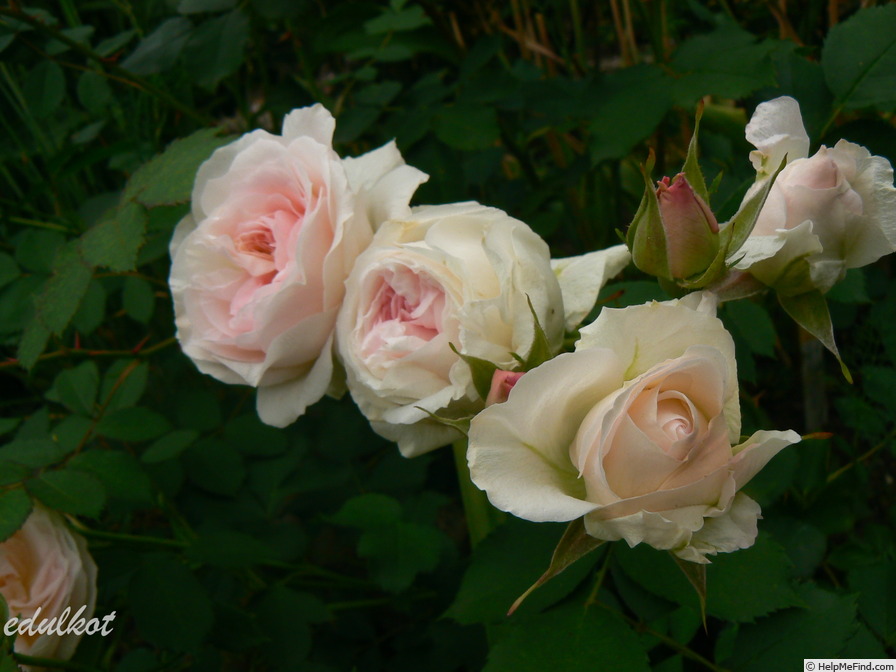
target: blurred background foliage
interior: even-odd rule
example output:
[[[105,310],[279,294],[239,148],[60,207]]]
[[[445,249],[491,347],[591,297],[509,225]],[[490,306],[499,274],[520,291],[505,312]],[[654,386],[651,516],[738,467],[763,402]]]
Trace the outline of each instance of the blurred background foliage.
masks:
[[[896,5],[863,1],[475,0],[90,0],[0,5],[0,377],[0,540],[14,532],[35,500],[76,516],[100,568],[98,613],[118,612],[112,636],[83,638],[72,669],[124,672],[183,670],[444,671],[794,669],[804,657],[896,658],[896,469],[896,287],[889,259],[850,274],[829,296],[838,342],[856,383],[848,386],[833,359],[818,352],[770,299],[732,303],[721,314],[737,343],[746,433],[760,427],[832,433],[785,450],[746,489],[764,508],[756,547],[717,559],[710,568],[706,629],[694,593],[667,554],[616,544],[602,548],[541,589],[510,620],[503,616],[510,604],[545,569],[563,526],[509,520],[471,550],[450,450],[407,461],[370,430],[349,399],[323,401],[286,431],[265,427],[255,418],[253,390],[225,386],[198,373],[176,347],[167,282],[167,242],[187,206],[195,167],[229,137],[259,127],[276,131],[290,109],[320,101],[337,116],[336,148],[354,156],[395,138],[407,161],[432,175],[415,200],[417,204],[477,199],[522,219],[548,240],[556,257],[615,245],[641,199],[640,165],[653,147],[659,176],[679,171],[700,99],[707,103],[700,134],[701,163],[709,179],[719,176],[711,203],[721,222],[734,211],[753,176],[743,127],[757,102],[785,93],[799,99],[814,148],[845,137],[896,161]],[[619,306],[664,297],[655,284],[631,269],[603,291],[601,305]]]

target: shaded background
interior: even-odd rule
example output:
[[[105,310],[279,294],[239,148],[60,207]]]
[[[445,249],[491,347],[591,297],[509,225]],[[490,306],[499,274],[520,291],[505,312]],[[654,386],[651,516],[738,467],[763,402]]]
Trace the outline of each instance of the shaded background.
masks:
[[[615,245],[641,199],[640,165],[651,147],[657,154],[656,178],[678,172],[690,138],[697,100],[707,102],[700,135],[701,165],[716,187],[711,203],[721,222],[732,214],[753,177],[743,128],[756,103],[785,93],[799,99],[814,149],[845,137],[896,160],[896,5],[870,2],[668,2],[664,0],[453,2],[436,0],[373,2],[264,0],[62,1],[0,6],[0,376],[0,538],[11,534],[31,498],[80,518],[100,569],[99,614],[118,612],[112,637],[85,637],[75,658],[85,669],[139,672],[154,670],[545,670],[797,669],[804,657],[896,658],[894,427],[896,396],[896,292],[888,259],[850,274],[829,296],[838,344],[857,382],[846,385],[833,358],[806,343],[772,298],[739,302],[721,311],[737,345],[745,434],[761,427],[833,432],[829,439],[806,441],[781,453],[746,489],[764,508],[756,547],[716,559],[709,570],[708,622],[703,629],[696,597],[667,554],[613,543],[593,554],[533,596],[511,620],[502,614],[545,568],[563,527],[509,520],[473,551],[469,544],[450,450],[407,461],[370,430],[349,399],[323,401],[286,431],[262,426],[254,414],[254,392],[202,377],[176,347],[167,283],[167,242],[186,210],[195,167],[230,135],[261,127],[277,132],[290,109],[321,101],[337,117],[336,150],[357,156],[395,137],[406,161],[432,175],[414,199],[419,204],[475,199],[528,222],[560,257]],[[602,305],[626,305],[664,296],[654,283],[631,269],[604,290]],[[175,139],[188,137],[177,152],[139,169]]]

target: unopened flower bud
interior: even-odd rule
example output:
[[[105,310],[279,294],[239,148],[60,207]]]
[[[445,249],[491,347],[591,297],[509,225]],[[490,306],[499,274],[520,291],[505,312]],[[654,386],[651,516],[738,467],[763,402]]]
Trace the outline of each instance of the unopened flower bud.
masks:
[[[658,210],[653,208],[642,208],[632,225],[636,229],[630,240],[635,265],[645,272],[670,279],[685,279],[703,272],[710,266],[717,255],[719,247],[719,227],[716,218],[706,203],[693,189],[684,175],[680,173],[672,181],[667,176],[658,182],[655,194]]]
[[[503,403],[508,399],[510,391],[524,374],[524,372],[514,372],[498,369],[494,373],[485,405],[490,406],[497,403]]]

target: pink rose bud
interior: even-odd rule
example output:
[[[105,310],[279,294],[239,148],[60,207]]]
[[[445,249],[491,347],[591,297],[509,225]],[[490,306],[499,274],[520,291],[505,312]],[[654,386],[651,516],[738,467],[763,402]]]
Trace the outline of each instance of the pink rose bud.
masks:
[[[642,207],[632,224],[629,240],[635,266],[648,273],[669,279],[686,279],[704,272],[713,262],[719,250],[719,225],[714,215],[703,199],[694,191],[683,173],[679,173],[672,181],[668,176],[658,182],[655,194],[657,208]],[[648,199],[652,196],[648,191],[644,199]]]
[[[494,373],[485,405],[490,406],[497,403],[503,403],[508,399],[510,391],[524,374],[524,372],[515,372],[497,369]]]
[[[694,192],[683,173],[679,173],[671,183],[667,176],[657,184],[657,196],[666,239],[666,251],[670,272],[673,278],[686,278],[704,271],[712,262],[718,252],[718,237],[719,227],[715,216],[700,196]]]

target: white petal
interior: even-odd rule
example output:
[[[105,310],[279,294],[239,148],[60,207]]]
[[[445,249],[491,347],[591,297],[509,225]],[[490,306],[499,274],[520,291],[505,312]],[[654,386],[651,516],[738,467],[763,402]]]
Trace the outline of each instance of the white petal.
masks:
[[[718,516],[706,518],[703,527],[694,533],[688,545],[675,551],[676,556],[689,561],[703,564],[708,563],[707,554],[714,555],[721,552],[731,552],[752,546],[758,533],[757,521],[760,517],[761,509],[755,501],[742,493],[737,493],[730,507]]]
[[[486,408],[472,420],[469,437],[468,461],[473,482],[487,493],[490,500],[496,507],[532,521],[570,521],[600,506],[584,500],[585,487],[570,459],[569,448],[581,421],[597,402],[622,384],[620,362],[611,351],[595,348],[588,351],[562,354],[527,373],[517,382],[506,402]]]
[[[756,169],[769,174],[775,171],[786,155],[789,162],[799,158],[804,158],[808,155],[809,139],[803,124],[798,101],[790,97],[784,96],[759,104],[746,128],[746,139],[760,151],[751,153],[751,160]]]
[[[296,109],[287,114],[284,119],[282,131],[283,138],[287,141],[303,136],[307,136],[328,147],[332,145],[332,138],[335,128],[335,120],[330,112],[320,103],[308,107]]]
[[[625,244],[612,247],[578,256],[551,260],[551,266],[560,284],[564,308],[566,329],[571,331],[580,324],[594,306],[600,290],[608,280],[622,271],[631,262],[631,256]]]
[[[305,376],[295,378],[279,384],[259,387],[257,394],[257,411],[260,418],[264,423],[277,427],[286,427],[303,414],[308,406],[320,400],[328,390],[333,374],[332,344],[333,340],[332,334],[326,345],[310,370]]]

